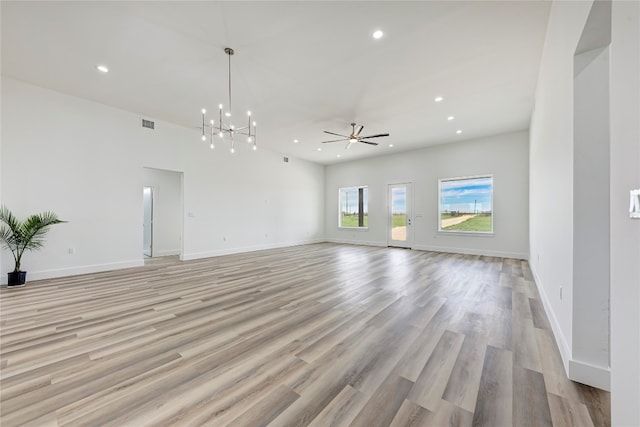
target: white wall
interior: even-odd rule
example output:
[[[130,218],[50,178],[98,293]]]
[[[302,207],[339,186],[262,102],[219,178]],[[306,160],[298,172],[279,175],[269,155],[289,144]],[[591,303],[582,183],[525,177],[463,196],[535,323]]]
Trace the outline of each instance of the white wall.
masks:
[[[595,326],[583,314],[590,308],[602,319],[602,287],[587,299],[574,297],[575,267],[573,247],[584,236],[574,237],[574,209],[574,157],[580,150],[574,151],[574,112],[579,116],[582,105],[574,111],[573,70],[574,53],[591,9],[592,2],[554,2],[551,10],[537,87],[536,104],[530,127],[530,221],[531,265],[570,377],[604,388],[609,386],[608,370],[601,362],[602,351],[601,319]],[[596,176],[604,170],[609,176],[609,200],[595,200],[609,206],[610,252],[603,257],[610,262],[610,361],[610,381],[613,425],[624,426],[640,425],[640,293],[640,222],[628,219],[629,189],[640,187],[640,131],[639,127],[640,67],[639,7],[637,2],[613,1],[612,5],[611,42],[609,49],[609,106],[610,139],[609,165],[591,164]],[[588,354],[597,356],[587,361],[574,359]],[[562,300],[559,291],[561,286],[564,291]],[[591,333],[592,339],[585,339]]]
[[[528,252],[528,133],[523,131],[473,140],[436,146],[424,149],[332,165],[326,168],[325,201],[325,231],[328,241],[387,246],[387,184],[413,182],[414,249],[443,251],[513,257],[527,259]],[[449,235],[438,232],[438,179],[480,175],[493,174],[494,184],[494,236]],[[339,229],[337,224],[338,210],[338,188],[367,184],[369,191],[369,228],[365,231]],[[377,147],[381,150],[389,150],[385,147]]]
[[[609,252],[609,223],[609,147],[609,48],[605,47],[586,51],[575,56],[574,67],[574,91],[573,216],[574,237],[573,248],[573,345],[572,352],[574,379],[589,381],[592,369],[587,367],[585,379],[581,377],[582,365],[599,367],[604,376],[602,380],[608,387],[609,355]],[[607,36],[603,42],[606,47],[610,40]],[[583,38],[589,33],[589,29],[584,29]]]
[[[574,53],[590,9],[590,2],[553,2],[542,57],[530,130],[530,264],[548,314],[567,372],[572,353],[573,273],[573,94],[574,76],[573,69]]]
[[[162,170],[151,168],[143,168],[143,186],[152,188],[153,200],[153,220],[152,235],[153,257],[172,255],[179,255],[181,251],[181,239],[183,224],[182,211],[182,172]]]
[[[629,219],[628,208],[629,190],[640,186],[640,2],[613,1],[612,6],[612,42],[610,50],[611,60],[611,101],[611,149],[610,153],[611,165],[610,187],[611,245],[611,388],[612,426],[640,426],[640,220]]]
[[[281,155],[265,150],[251,151],[238,148],[233,156],[226,150],[211,150],[201,142],[197,131],[158,121],[155,130],[141,128],[141,116],[131,113],[2,77],[1,182],[2,202],[20,216],[44,210],[53,210],[69,223],[53,227],[44,250],[24,255],[23,266],[29,272],[27,280],[142,265],[142,203],[141,190],[144,184],[143,166],[184,172],[184,258],[188,259],[323,240],[324,167],[296,159],[284,164]],[[13,269],[9,255],[2,256],[2,280],[6,281],[6,271]],[[68,248],[75,248],[75,254],[68,254]]]
[[[553,2],[542,57],[530,130],[530,264],[552,325],[566,369],[571,358],[573,297],[572,291],[573,275],[573,78],[573,63],[574,53],[588,15],[590,4],[586,2]]]

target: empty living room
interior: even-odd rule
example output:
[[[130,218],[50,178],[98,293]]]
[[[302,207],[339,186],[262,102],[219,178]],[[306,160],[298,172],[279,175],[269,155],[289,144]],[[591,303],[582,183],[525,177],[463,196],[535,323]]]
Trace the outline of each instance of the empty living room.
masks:
[[[640,426],[640,2],[632,0],[438,1],[4,1],[0,2],[0,426],[488,426]]]

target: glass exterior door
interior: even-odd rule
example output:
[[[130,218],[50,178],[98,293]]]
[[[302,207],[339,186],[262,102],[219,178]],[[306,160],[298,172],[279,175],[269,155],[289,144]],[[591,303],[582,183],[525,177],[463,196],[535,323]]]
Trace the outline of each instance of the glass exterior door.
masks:
[[[393,184],[389,185],[388,199],[389,203],[388,226],[388,246],[411,248],[412,240],[412,222],[410,196],[411,198],[411,183],[404,183],[402,184]]]

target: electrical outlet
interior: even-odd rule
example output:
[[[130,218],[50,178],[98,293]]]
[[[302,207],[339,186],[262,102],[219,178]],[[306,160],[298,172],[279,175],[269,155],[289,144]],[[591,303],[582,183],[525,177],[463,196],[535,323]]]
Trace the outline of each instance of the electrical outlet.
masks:
[[[68,254],[71,255],[75,254],[75,248],[73,247],[69,247],[68,250]]]
[[[640,189],[630,190],[630,205],[629,210],[630,218],[640,219]]]

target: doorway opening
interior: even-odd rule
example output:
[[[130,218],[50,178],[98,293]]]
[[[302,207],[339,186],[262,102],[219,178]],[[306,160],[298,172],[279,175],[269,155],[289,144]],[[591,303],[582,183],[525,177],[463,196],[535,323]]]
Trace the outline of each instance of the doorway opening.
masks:
[[[183,173],[179,172],[145,167],[143,171],[143,233],[142,240],[143,246],[142,251],[145,262],[158,257],[180,256],[182,259],[183,247],[182,237],[183,233]]]
[[[153,255],[153,187],[144,187],[143,190],[143,256],[150,259]]]

